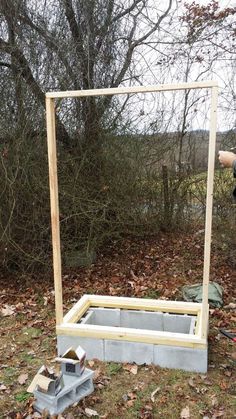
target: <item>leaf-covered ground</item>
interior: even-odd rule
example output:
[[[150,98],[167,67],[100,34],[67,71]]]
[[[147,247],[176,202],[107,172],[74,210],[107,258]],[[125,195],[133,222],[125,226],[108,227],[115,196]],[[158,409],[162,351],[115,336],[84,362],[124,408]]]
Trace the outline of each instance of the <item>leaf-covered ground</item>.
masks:
[[[60,417],[66,419],[91,417],[110,418],[183,418],[227,419],[236,418],[236,382],[235,378],[236,356],[236,344],[219,334],[219,327],[236,332],[236,273],[220,250],[214,247],[212,253],[211,280],[219,283],[224,288],[224,308],[211,310],[209,334],[209,372],[204,375],[164,369],[152,366],[125,365],[95,361],[89,362],[89,367],[95,370],[95,392],[78,404],[67,409]],[[63,273],[63,283],[65,307],[65,312],[85,293],[130,296],[151,298],[182,299],[181,289],[182,285],[202,282],[203,252],[203,240],[202,231],[194,234],[168,234],[145,240],[126,240],[122,243],[118,243],[98,256],[97,262],[89,269],[80,268]],[[0,418],[30,419],[41,415],[34,413],[32,396],[26,390],[38,368],[47,362],[52,364],[56,353],[53,280],[51,276],[24,275],[16,277],[1,274],[0,282],[1,292],[0,305],[1,333],[0,356],[1,361],[0,374]]]

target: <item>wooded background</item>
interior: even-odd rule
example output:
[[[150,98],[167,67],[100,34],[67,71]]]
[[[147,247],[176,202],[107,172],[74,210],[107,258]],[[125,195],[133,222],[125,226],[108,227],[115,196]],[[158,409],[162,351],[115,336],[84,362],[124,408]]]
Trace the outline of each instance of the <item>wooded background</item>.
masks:
[[[51,263],[50,215],[45,120],[45,92],[52,90],[75,90],[137,85],[171,83],[217,79],[220,85],[219,116],[217,147],[228,148],[236,146],[235,115],[236,108],[235,83],[236,7],[221,7],[223,3],[212,0],[199,6],[196,2],[140,0],[126,0],[118,2],[110,0],[0,0],[0,80],[1,96],[0,129],[0,245],[1,267],[10,270],[48,269]],[[66,265],[73,265],[79,254],[85,255],[92,260],[96,252],[111,241],[118,240],[128,234],[143,236],[157,233],[161,229],[189,228],[204,221],[205,195],[209,113],[209,92],[200,90],[154,95],[126,95],[57,101],[57,123],[60,212],[63,257]],[[216,170],[214,218],[221,241],[226,247],[234,242],[234,233],[224,235],[226,223],[235,225],[235,217],[231,197],[233,182],[231,174]]]

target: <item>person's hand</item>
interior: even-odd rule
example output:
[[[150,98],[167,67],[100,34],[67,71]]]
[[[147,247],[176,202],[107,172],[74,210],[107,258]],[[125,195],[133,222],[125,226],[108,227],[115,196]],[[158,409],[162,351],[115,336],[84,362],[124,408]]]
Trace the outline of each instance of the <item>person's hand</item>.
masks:
[[[220,163],[223,167],[230,168],[233,166],[233,163],[236,159],[236,154],[232,153],[234,152],[226,151],[219,151],[219,153],[218,158]]]

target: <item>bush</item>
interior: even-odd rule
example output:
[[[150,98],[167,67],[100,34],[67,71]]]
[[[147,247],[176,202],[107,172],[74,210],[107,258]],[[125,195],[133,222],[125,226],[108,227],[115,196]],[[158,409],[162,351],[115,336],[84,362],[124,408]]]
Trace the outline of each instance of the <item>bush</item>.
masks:
[[[141,236],[155,234],[161,229],[169,230],[187,228],[194,222],[202,223],[204,219],[206,184],[206,174],[175,173],[159,162],[155,166],[148,164],[146,143],[131,137],[118,137],[104,136],[101,142],[101,152],[98,160],[100,167],[98,171],[90,170],[90,156],[79,149],[67,150],[59,144],[58,161],[60,211],[60,221],[62,245],[62,256],[65,261],[77,252],[88,255],[92,261],[96,252],[111,240],[119,239],[127,235]],[[1,201],[0,220],[0,247],[2,266],[10,270],[23,270],[46,269],[51,265],[51,237],[47,155],[46,140],[44,136],[25,136],[6,143],[0,151],[0,173],[2,181],[0,188]],[[231,216],[230,192],[232,185],[232,178],[225,172],[217,172],[215,194],[214,219],[220,225]]]

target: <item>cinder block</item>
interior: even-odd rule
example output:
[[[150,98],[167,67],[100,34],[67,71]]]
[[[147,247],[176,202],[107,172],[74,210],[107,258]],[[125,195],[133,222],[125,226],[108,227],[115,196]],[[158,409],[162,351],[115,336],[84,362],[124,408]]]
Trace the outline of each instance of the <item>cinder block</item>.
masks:
[[[188,371],[199,372],[203,373],[207,372],[207,361],[208,353],[207,349],[201,349],[187,348],[175,346],[154,345],[154,354],[153,363],[161,367],[167,368],[180,369]]]
[[[207,372],[207,349],[200,349],[188,348],[177,346],[156,345],[146,343],[107,339],[88,338],[76,336],[71,337],[66,335],[60,336],[57,337],[58,343],[58,350],[59,354],[64,353],[66,349],[80,345],[86,351],[88,359],[96,358],[103,361],[126,362],[141,364],[145,363],[149,364],[153,363],[162,367],[181,369],[189,371],[203,372]],[[107,325],[117,327],[117,334],[119,334],[119,327],[133,328],[137,329],[161,331],[175,333],[194,334],[196,322],[196,316],[155,312],[140,310],[134,310],[95,308],[92,307],[89,312],[85,317],[84,324]]]
[[[63,375],[64,384],[64,388],[55,396],[51,396],[41,392],[37,390],[34,391],[34,394],[36,401],[34,405],[35,409],[41,413],[44,409],[48,411],[50,415],[56,415],[63,412],[67,407],[79,401],[83,398],[92,393],[94,389],[92,378],[94,374],[94,372],[86,368],[83,375],[79,377],[74,377],[67,375]]]
[[[191,316],[191,321],[190,325],[189,334],[194,334],[195,329],[196,325],[197,317],[195,316]]]
[[[105,361],[121,362],[135,363],[139,365],[144,364],[151,364],[153,361],[153,344],[148,344],[136,342],[132,342],[111,340],[105,340],[104,353],[105,351]]]
[[[99,308],[92,308],[93,314],[94,312],[92,319],[91,317],[92,323],[89,324],[108,326],[119,327],[120,325],[120,309]]]
[[[163,313],[157,312],[150,312],[139,310],[121,310],[120,317],[120,326],[123,327],[130,328],[143,329],[148,330],[163,331]]]
[[[74,336],[58,335],[57,338],[57,346],[58,354],[59,356],[66,352],[66,350],[70,348],[71,347],[75,348],[79,346],[79,345],[85,350],[87,359],[94,359],[94,358],[98,359],[102,361],[104,360],[104,341],[101,339],[81,337],[79,336]]]
[[[166,312],[163,316],[164,331],[168,332],[179,333],[184,333],[189,334],[190,330],[190,327],[192,316],[180,315],[174,315],[167,313]]]
[[[89,310],[84,317],[83,316],[79,322],[81,324],[94,324],[93,320],[94,318],[94,312],[91,310]]]

